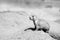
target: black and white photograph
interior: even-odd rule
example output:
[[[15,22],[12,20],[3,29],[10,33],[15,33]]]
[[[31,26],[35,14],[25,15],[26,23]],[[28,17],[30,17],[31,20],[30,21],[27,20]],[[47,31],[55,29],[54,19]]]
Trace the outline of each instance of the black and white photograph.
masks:
[[[60,40],[60,0],[0,0],[0,40]]]

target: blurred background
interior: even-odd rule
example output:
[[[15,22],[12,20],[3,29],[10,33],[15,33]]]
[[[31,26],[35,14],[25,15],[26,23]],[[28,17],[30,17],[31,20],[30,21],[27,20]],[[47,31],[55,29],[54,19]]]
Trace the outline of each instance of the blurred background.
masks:
[[[59,3],[60,5],[60,0],[0,0],[0,4],[4,3],[11,4],[16,6],[25,7],[31,7],[40,8],[42,6],[47,6],[48,5],[53,6],[60,7]]]

